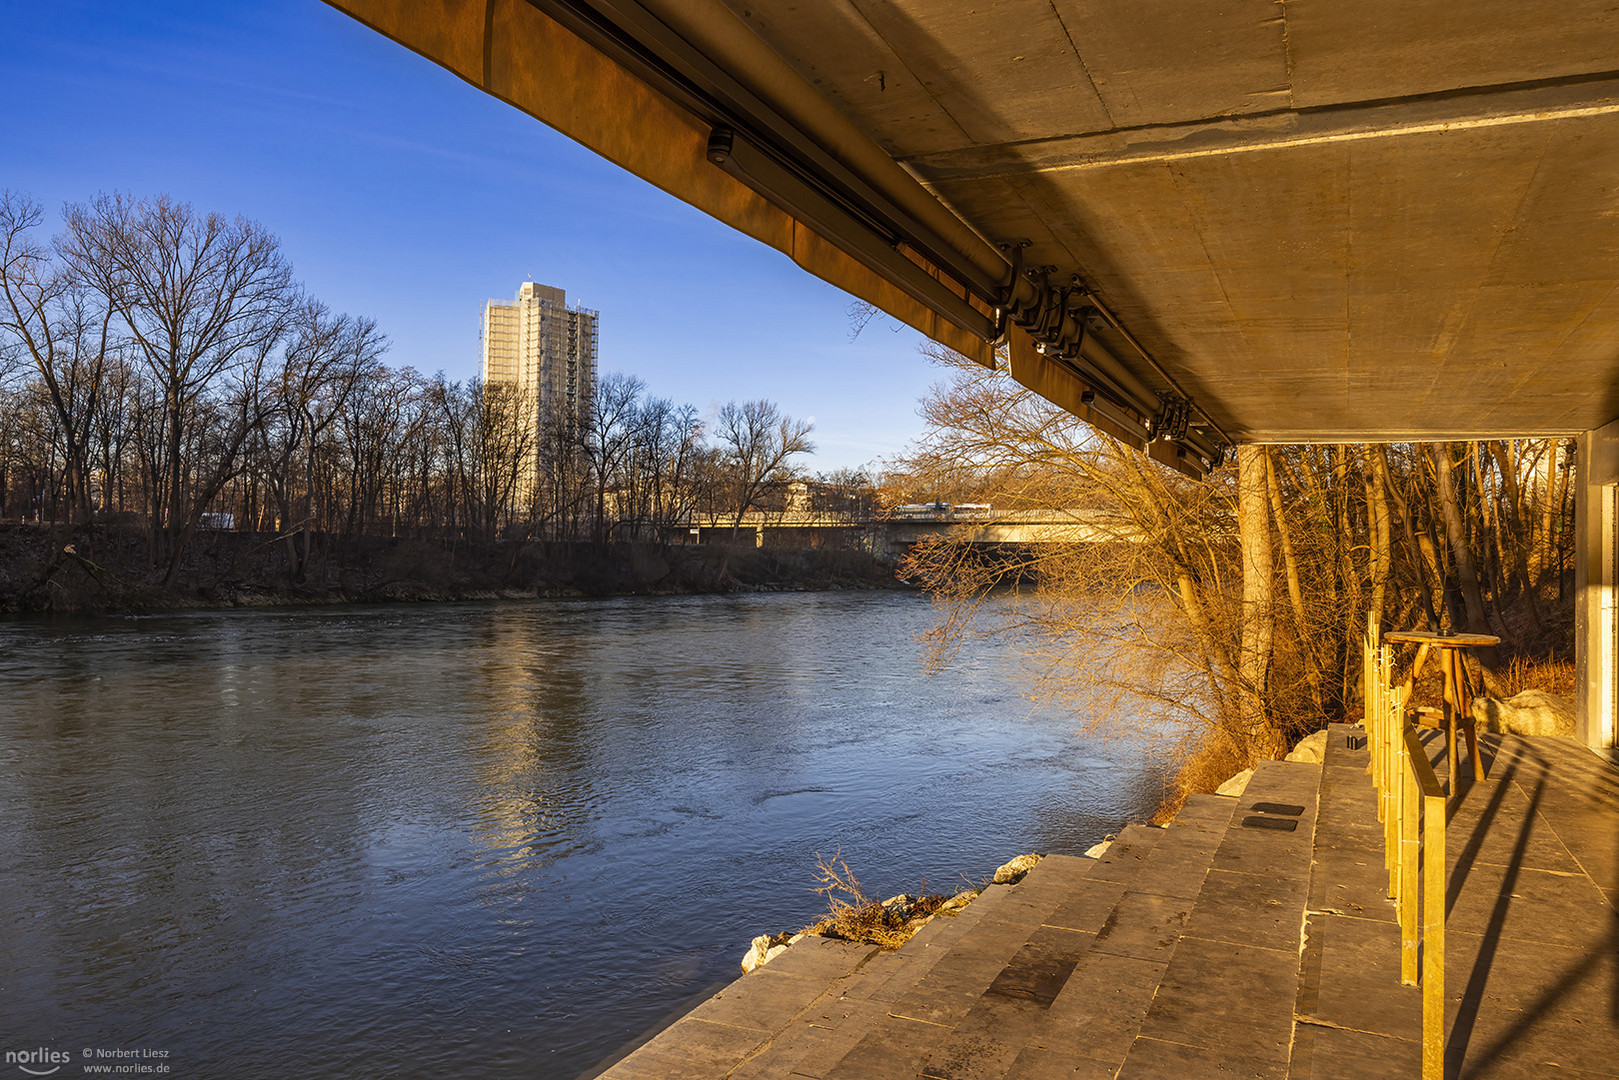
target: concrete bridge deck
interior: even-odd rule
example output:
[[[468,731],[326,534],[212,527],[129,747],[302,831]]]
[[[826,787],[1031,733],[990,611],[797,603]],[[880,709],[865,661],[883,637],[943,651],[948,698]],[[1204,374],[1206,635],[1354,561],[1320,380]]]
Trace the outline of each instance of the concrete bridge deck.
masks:
[[[1134,526],[1115,513],[1085,509],[1048,509],[867,517],[830,514],[749,512],[738,523],[725,518],[704,521],[685,528],[702,542],[740,541],[763,546],[768,536],[780,537],[841,534],[862,534],[876,537],[885,549],[903,548],[927,537],[948,533],[975,545],[1136,542],[1141,536]]]
[[[1420,1075],[1420,992],[1399,984],[1399,933],[1388,898],[1366,752],[1348,750],[1345,735],[1358,729],[1335,725],[1324,765],[1266,762],[1240,799],[1199,795],[1167,829],[1130,826],[1100,860],[1050,856],[1016,886],[992,886],[956,917],[936,919],[896,952],[810,937],[702,1004],[640,1048],[598,1074],[608,1080],[747,1080],[794,1077],[816,1080],[1010,1080],[1235,1077],[1311,1080]],[[1619,1077],[1619,771],[1566,739],[1485,739],[1493,780],[1463,789],[1450,830],[1451,904],[1448,958],[1450,1077]]]

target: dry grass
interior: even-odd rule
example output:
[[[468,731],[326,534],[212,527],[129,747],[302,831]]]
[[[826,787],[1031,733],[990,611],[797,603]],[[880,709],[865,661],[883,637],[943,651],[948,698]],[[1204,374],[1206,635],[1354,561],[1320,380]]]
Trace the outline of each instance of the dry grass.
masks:
[[[1476,662],[1469,660],[1471,686],[1474,694],[1508,699],[1525,690],[1538,689],[1572,702],[1575,691],[1575,668],[1572,659],[1548,655],[1534,656],[1520,653],[1507,658],[1490,674],[1486,685],[1481,685]],[[1438,666],[1430,660],[1417,682],[1413,700],[1420,704],[1438,705],[1443,695],[1443,678]],[[1396,671],[1396,681],[1403,679],[1407,672]]]
[[[842,858],[841,850],[828,859],[817,855],[816,888],[827,900],[828,913],[805,928],[804,933],[875,945],[888,950],[897,948],[912,936],[949,898],[939,894],[928,894],[924,880],[918,895],[897,897],[887,903],[869,898],[854,873]]]
[[[1550,657],[1535,657],[1520,655],[1514,657],[1494,675],[1502,695],[1511,697],[1525,690],[1538,689],[1572,702],[1575,691],[1575,666],[1572,660]]]
[[[1216,735],[1188,754],[1182,761],[1162,802],[1149,821],[1154,825],[1162,825],[1172,820],[1192,794],[1212,793],[1223,783],[1252,764],[1233,741]]]

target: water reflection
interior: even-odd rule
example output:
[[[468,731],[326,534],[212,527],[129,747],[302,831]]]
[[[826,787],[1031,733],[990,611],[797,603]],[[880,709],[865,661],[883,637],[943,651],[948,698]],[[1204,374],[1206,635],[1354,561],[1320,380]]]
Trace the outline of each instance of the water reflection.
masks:
[[[923,677],[914,636],[932,616],[916,596],[822,594],[214,614],[142,619],[0,624],[0,1040],[9,1046],[150,1045],[170,1050],[178,1075],[573,1076],[705,985],[728,977],[752,933],[805,923],[818,905],[809,890],[814,854],[840,848],[876,892],[955,884],[1024,849],[1078,851],[1156,802],[1159,780],[1132,743],[1075,740],[1075,720],[1029,706],[1016,656],[990,649],[969,654],[942,676]]]

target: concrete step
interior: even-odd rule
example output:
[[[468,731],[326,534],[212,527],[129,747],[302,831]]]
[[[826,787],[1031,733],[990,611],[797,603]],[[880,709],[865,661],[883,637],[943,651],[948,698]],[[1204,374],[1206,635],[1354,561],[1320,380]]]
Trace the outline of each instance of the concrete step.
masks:
[[[786,1076],[814,1080],[1029,1080],[1049,1076],[1110,1076],[1128,1061],[1189,926],[1197,925],[1196,903],[1243,801],[1209,796],[1191,799],[1179,819],[1164,828],[1127,826],[1100,859],[1048,856],[1016,886],[992,886],[957,916],[936,918],[901,949],[888,953],[844,943],[796,944],[770,965],[736,982],[606,1074],[608,1080],[658,1075],[680,1080],[762,1080]],[[1227,860],[1257,860],[1265,852],[1233,841]],[[1210,932],[1208,940],[1232,948],[1234,932]],[[1277,797],[1295,795],[1284,783]]]
[[[1385,1031],[1391,1015],[1402,1029],[1420,1031],[1420,990],[1399,984],[1400,937],[1384,859],[1382,826],[1377,821],[1377,795],[1368,773],[1369,749],[1350,750],[1347,739],[1366,737],[1360,726],[1333,724],[1330,729],[1323,769],[1319,814],[1324,826],[1316,834],[1296,1009],[1297,1018],[1289,1076],[1309,1080],[1370,1074],[1418,1076],[1421,1058],[1413,1044],[1368,1033]],[[1328,949],[1340,961],[1330,973],[1323,970]]]
[[[787,1076],[822,1077],[854,1048],[864,1036],[930,973],[979,922],[1009,900],[1015,886],[992,885],[958,914],[935,917],[898,951],[876,951],[845,978],[829,986],[826,993],[786,1025],[770,1043],[727,1076],[733,1080]]]
[[[1117,1076],[1129,1080],[1229,1075],[1280,1080],[1286,1076],[1292,1044],[1293,1018],[1322,766],[1273,761],[1260,763],[1241,798],[1228,799],[1228,826],[1213,834],[1215,846],[1146,1015]]]
[[[934,1075],[930,1063],[959,1029],[976,1030],[983,1025],[983,1002],[1015,1001],[1054,993],[1073,963],[1067,931],[1047,931],[1042,924],[1095,867],[1089,859],[1050,855],[1005,894],[908,990],[897,997],[882,1015],[869,1014],[869,1029],[832,1068],[815,1075],[834,1080]]]
[[[924,1064],[919,1075],[940,1080],[1027,1080],[1050,1076],[1112,1076],[1133,1045],[1190,914],[1191,903],[1234,806],[1231,800],[1201,799],[1167,828],[1128,826],[1083,877],[1068,884],[1064,896],[997,979]]]

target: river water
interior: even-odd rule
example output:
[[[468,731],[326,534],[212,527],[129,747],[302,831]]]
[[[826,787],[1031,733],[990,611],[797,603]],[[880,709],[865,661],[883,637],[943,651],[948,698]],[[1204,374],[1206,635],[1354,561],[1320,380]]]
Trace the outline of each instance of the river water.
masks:
[[[805,925],[823,905],[812,891],[815,856],[839,850],[873,894],[955,890],[1024,850],[1076,853],[1155,806],[1163,781],[1140,744],[1078,738],[1075,718],[1030,703],[1030,683],[1010,646],[975,647],[930,677],[915,636],[934,619],[926,599],[907,593],[820,593],[237,612],[137,618],[0,621],[0,1048],[71,1053],[62,1075],[80,1075],[84,1050],[158,1051],[173,1077],[574,1077],[716,982],[731,979],[752,935]]]

